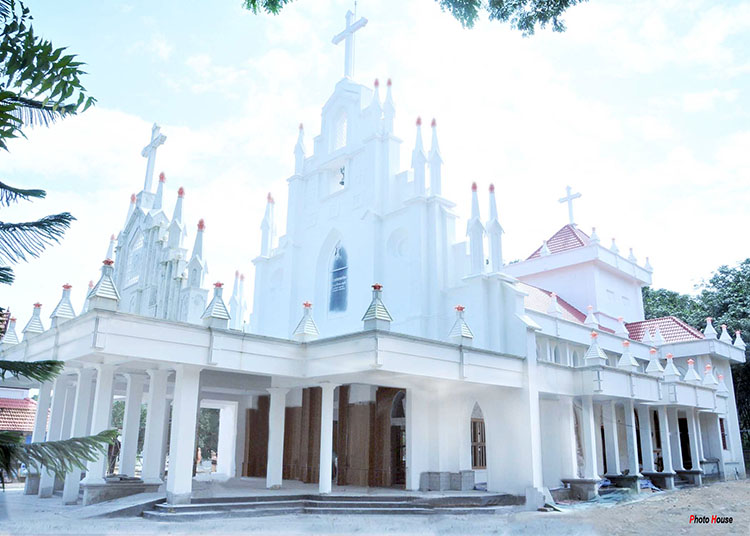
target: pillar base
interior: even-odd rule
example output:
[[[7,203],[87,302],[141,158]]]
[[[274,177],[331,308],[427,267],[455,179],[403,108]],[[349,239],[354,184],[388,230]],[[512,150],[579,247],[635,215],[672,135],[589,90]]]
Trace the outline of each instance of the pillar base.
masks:
[[[563,484],[569,487],[573,498],[586,501],[592,500],[598,496],[598,490],[601,483],[601,479],[562,479]]]
[[[702,479],[703,471],[698,469],[694,470],[676,470],[677,475],[678,475],[692,484],[698,486],[702,486]]]
[[[40,475],[36,474],[28,473],[25,480],[24,489],[24,494],[29,495],[34,495],[38,494],[40,481]]]
[[[160,486],[156,484],[148,484],[139,480],[135,480],[116,482],[108,482],[100,484],[92,484],[80,483],[83,490],[83,499],[82,504],[85,506],[141,493],[150,493],[157,492]],[[190,494],[187,494],[187,502],[189,502]],[[169,499],[169,492],[166,497]]]
[[[605,477],[610,480],[615,487],[628,489],[634,493],[638,493],[640,490],[639,480],[644,477],[637,473],[633,475],[630,474],[626,475],[614,475]]]
[[[192,493],[178,493],[166,492],[166,502],[171,505],[190,504],[191,502]]]
[[[672,490],[675,488],[674,483],[675,472],[644,472],[643,476],[647,477],[658,487],[663,489]]]

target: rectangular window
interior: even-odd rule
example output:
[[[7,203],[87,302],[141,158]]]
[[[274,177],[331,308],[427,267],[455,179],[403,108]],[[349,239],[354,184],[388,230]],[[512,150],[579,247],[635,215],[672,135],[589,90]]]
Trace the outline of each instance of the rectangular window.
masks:
[[[726,428],[725,421],[724,417],[719,419],[722,446],[723,450],[728,450],[728,446]]]
[[[472,468],[474,469],[486,469],[486,449],[485,424],[483,419],[472,419],[471,424],[471,438]]]

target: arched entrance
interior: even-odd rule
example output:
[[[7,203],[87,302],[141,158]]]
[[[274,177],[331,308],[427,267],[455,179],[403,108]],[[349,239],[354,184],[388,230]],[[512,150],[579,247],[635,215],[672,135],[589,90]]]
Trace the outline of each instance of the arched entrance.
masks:
[[[471,447],[471,467],[475,472],[475,483],[487,483],[487,452],[485,420],[481,408],[478,403],[475,403],[472,410],[471,419],[470,435]]]

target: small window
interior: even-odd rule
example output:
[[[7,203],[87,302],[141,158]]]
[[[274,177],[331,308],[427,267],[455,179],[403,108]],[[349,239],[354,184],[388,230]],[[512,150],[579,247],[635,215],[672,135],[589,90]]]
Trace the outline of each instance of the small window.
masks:
[[[472,469],[486,469],[486,447],[485,424],[483,419],[473,419],[471,421],[471,442],[472,464]]]
[[[722,446],[723,450],[728,450],[728,446],[726,428],[725,421],[724,417],[719,419]]]
[[[330,290],[329,311],[334,312],[345,312],[347,308],[348,262],[346,250],[342,246],[338,245],[335,249],[332,262]]]

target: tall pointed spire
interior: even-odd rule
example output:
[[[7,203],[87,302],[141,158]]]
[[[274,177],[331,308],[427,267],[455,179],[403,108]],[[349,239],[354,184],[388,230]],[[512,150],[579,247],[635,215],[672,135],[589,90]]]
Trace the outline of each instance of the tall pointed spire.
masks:
[[[503,230],[499,222],[495,194],[495,189],[494,184],[490,184],[489,189],[489,200],[490,219],[487,224],[488,241],[490,252],[491,271],[496,272],[501,271],[503,266],[502,243],[502,238]]]
[[[136,206],[137,198],[136,194],[134,192],[130,197],[130,203],[127,215],[125,221],[125,226],[129,222],[130,218],[134,211]]]
[[[11,316],[5,333],[0,341],[0,348],[9,346],[17,344],[20,342],[16,333],[16,318]]]
[[[270,192],[267,194],[267,203],[264,216],[261,225],[262,236],[261,239],[261,256],[268,257],[272,251],[275,235],[275,229],[274,212],[275,202]]]
[[[198,223],[197,228],[197,232],[195,240],[191,259],[192,258],[196,258],[203,259],[203,235],[206,227],[203,219],[201,218]]]
[[[188,273],[188,281],[187,286],[194,289],[202,287],[204,277],[207,271],[207,266],[203,256],[203,239],[206,226],[204,220],[200,219],[198,223],[195,241],[191,257],[187,267]],[[195,312],[195,319],[201,312]]]
[[[178,195],[174,210],[172,219],[169,225],[168,238],[168,247],[172,249],[178,249],[182,247],[183,239],[185,235],[185,228],[182,220],[183,202],[185,190],[182,186],[178,190]]]
[[[433,118],[431,124],[432,133],[431,148],[429,154],[430,184],[430,190],[432,195],[438,196],[442,195],[442,165],[443,161],[441,155],[438,142],[436,119]]]
[[[159,179],[158,183],[157,190],[153,203],[152,208],[154,212],[159,211],[162,207],[163,197],[164,185],[166,181],[166,176],[164,172],[159,173]]]
[[[304,170],[305,151],[304,140],[304,126],[300,122],[298,132],[298,138],[294,148],[295,162],[295,175],[302,175]]]
[[[116,238],[114,234],[110,235],[110,240],[105,258],[110,259],[114,259],[114,252],[116,240]]]
[[[61,299],[53,311],[50,317],[52,321],[51,327],[55,327],[66,320],[72,319],[76,316],[70,300],[70,294],[72,286],[68,284],[63,285],[63,290]]]
[[[24,335],[24,340],[33,335],[44,332],[45,330],[41,321],[41,310],[42,304],[37,302],[34,305],[32,316],[27,324],[23,329],[22,332]]]
[[[172,221],[176,221],[182,224],[183,212],[183,203],[185,192],[184,187],[181,186],[178,190],[177,200],[175,206],[173,214]]]
[[[425,176],[427,159],[424,150],[423,145],[421,128],[422,122],[421,117],[417,117],[416,124],[416,134],[415,147],[412,153],[412,158],[411,163],[414,173],[414,183],[415,193],[418,195],[424,195],[426,187],[425,185],[426,181]]]
[[[390,78],[387,81],[386,97],[383,106],[383,121],[384,133],[389,134],[393,133],[393,123],[395,116],[395,108],[392,96],[392,82]]]
[[[234,283],[232,291],[232,295],[229,302],[229,308],[231,319],[229,328],[233,329],[241,329],[241,321],[239,297],[239,279],[240,275],[237,269],[235,273]]]
[[[319,331],[315,322],[312,316],[312,304],[307,301],[303,303],[303,315],[292,334],[292,338],[300,342],[307,342],[315,340],[319,337]]]
[[[380,121],[382,113],[382,109],[379,91],[379,80],[376,78],[374,81],[374,88],[373,97],[370,104],[368,108],[368,113],[372,119],[376,122],[376,126]]]
[[[469,237],[470,255],[470,274],[472,275],[484,272],[484,253],[483,238],[485,230],[481,222],[476,181],[471,186],[472,192],[472,202],[471,217],[467,223],[467,236]]]

